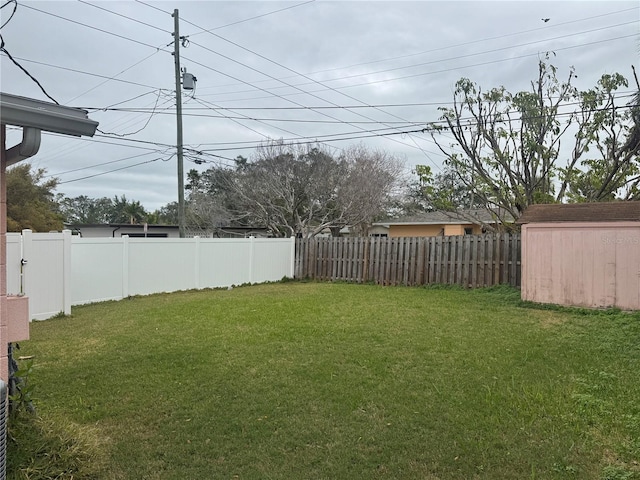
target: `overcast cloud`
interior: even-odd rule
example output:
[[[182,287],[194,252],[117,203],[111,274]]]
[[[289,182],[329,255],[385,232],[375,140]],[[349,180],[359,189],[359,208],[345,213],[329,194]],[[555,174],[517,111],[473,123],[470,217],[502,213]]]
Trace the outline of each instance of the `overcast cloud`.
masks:
[[[36,2],[19,0],[15,15],[1,31],[7,50],[60,104],[88,109],[102,132],[87,140],[46,134],[32,164],[61,180],[57,191],[69,196],[85,195],[93,197],[124,195],[153,210],[177,199],[175,90],[172,10],[179,9],[181,35],[188,37],[181,49],[181,65],[198,78],[196,91],[183,93],[185,160],[185,172],[192,168],[203,170],[215,163],[230,165],[237,154],[250,157],[255,146],[269,138],[321,140],[336,151],[357,141],[405,157],[408,172],[415,164],[428,164],[437,172],[444,158],[426,133],[406,134],[378,137],[374,134],[417,130],[440,117],[436,107],[450,104],[455,82],[463,76],[474,80],[486,90],[503,84],[511,92],[527,89],[536,74],[538,58],[550,50],[560,78],[565,79],[574,65],[579,89],[592,88],[603,73],[620,72],[633,83],[632,64],[637,66],[640,49],[640,7],[637,1],[438,2],[434,1],[339,2],[335,1],[258,2],[180,1],[168,2],[100,1],[56,1]],[[0,54],[1,91],[48,101],[44,93],[4,54]],[[20,141],[20,131],[11,130],[8,147]],[[1,9],[2,24],[8,20],[14,6]]]

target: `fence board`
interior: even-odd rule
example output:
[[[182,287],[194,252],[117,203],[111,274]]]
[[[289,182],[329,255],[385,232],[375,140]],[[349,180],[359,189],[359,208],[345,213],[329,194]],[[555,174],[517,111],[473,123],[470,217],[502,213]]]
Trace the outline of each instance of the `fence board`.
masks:
[[[435,283],[435,266],[436,250],[435,245],[436,237],[431,237],[426,240],[428,240],[428,253],[427,251],[428,259],[428,266],[425,282],[427,284]]]

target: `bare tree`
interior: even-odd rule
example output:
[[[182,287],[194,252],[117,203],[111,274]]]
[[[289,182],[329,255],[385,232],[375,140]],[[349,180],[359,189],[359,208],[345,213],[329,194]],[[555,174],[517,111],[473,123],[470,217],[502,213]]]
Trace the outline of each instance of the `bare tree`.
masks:
[[[371,151],[362,146],[350,147],[336,160],[326,148],[319,145],[286,144],[281,142],[274,142],[264,145],[257,151],[256,155],[234,179],[234,192],[238,199],[237,214],[267,227],[277,236],[314,236],[329,228],[335,235],[344,227],[353,227],[369,222],[380,213],[394,186],[401,169],[401,162],[385,152]]]
[[[346,149],[339,159],[345,163],[347,174],[340,183],[337,190],[337,204],[339,212],[335,217],[333,228],[338,229],[342,226],[349,226],[354,227],[362,233],[366,232],[371,223],[387,208],[400,185],[400,181],[403,175],[404,162],[396,156],[380,150],[371,150],[360,144]]]

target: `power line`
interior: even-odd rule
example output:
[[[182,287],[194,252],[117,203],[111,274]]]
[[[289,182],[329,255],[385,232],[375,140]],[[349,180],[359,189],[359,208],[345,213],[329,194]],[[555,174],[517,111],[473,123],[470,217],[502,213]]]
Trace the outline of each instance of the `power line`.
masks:
[[[116,12],[94,4],[88,2],[83,0],[77,0],[81,3],[101,10],[110,13],[137,23],[154,29],[162,32],[166,34],[171,34],[171,32],[151,24],[144,22],[123,14]]]
[[[303,137],[307,139],[317,139],[313,141],[301,143],[314,143],[318,139],[322,139],[322,142],[340,141],[374,137],[381,136],[388,136],[400,134],[419,133],[425,133],[431,129],[428,125],[420,129],[409,130],[398,132],[385,132],[389,128],[374,129],[366,131],[373,135],[364,135],[358,136],[359,132],[345,132],[347,133]],[[215,151],[236,150],[250,148],[258,148],[260,144],[225,148],[205,149],[204,152]],[[531,116],[512,119],[511,122],[523,121],[544,118],[541,114],[540,116]],[[235,143],[233,142],[226,142],[222,143],[206,143],[200,144],[201,146],[214,145],[227,145]],[[630,109],[639,106],[631,104],[632,105],[618,106],[614,108],[618,109]],[[556,113],[556,117],[569,116],[573,115],[577,112]],[[587,110],[591,112],[605,111],[611,109],[607,107]],[[447,129],[443,120],[440,120],[432,122],[428,122],[429,125],[436,124],[443,124],[443,128]],[[472,116],[460,120],[465,121],[473,120]],[[283,141],[296,141],[295,137],[290,139],[283,139]],[[510,120],[503,120],[498,123],[506,123]],[[349,135],[349,138],[341,138],[345,135]],[[250,142],[235,142],[238,144]],[[501,112],[502,115],[509,112]],[[340,138],[328,138],[330,137],[342,137]]]
[[[200,32],[189,35],[192,36],[198,35],[202,33],[206,33],[242,23],[244,23],[256,19],[264,17],[291,9],[295,8],[315,2],[315,0],[311,0],[287,7],[276,10],[241,20],[233,22],[206,30],[204,29]],[[150,4],[144,2],[140,0],[136,0],[136,2],[158,11],[159,11],[165,14],[171,15],[171,13],[163,10]]]
[[[423,128],[421,129],[409,130],[401,132],[387,132],[377,133],[373,130],[370,131],[371,135],[356,135],[349,137],[343,136],[349,134],[336,134],[332,136],[341,136],[341,138],[324,139],[320,143],[377,137],[383,137],[401,134],[420,133],[424,133],[429,129]],[[260,144],[253,146],[211,149],[203,149],[185,148],[186,151],[190,152],[189,157],[193,160],[196,156],[207,155],[226,160],[235,161],[231,158],[209,153],[215,151],[225,151],[252,148],[259,148]],[[120,168],[68,181],[60,182],[60,184],[69,183],[94,177],[157,161],[161,159],[167,161],[172,157],[165,159],[159,158]],[[321,135],[313,140],[300,142],[299,139],[291,139],[298,140],[298,144],[308,144],[319,143],[319,138],[325,137]],[[127,139],[137,143],[152,143],[156,145],[162,145],[158,143]],[[540,117],[527,117],[519,119],[514,119],[515,121],[528,119],[539,118]],[[205,160],[198,160],[193,163],[212,163]],[[592,109],[591,111],[599,111],[608,110],[608,108],[601,108],[597,109]],[[624,107],[616,107],[619,108],[632,108],[639,105],[629,105]],[[558,114],[558,116],[565,115],[569,115],[574,113],[567,113],[563,114]],[[96,141],[95,139],[82,139]],[[171,145],[163,145],[169,147],[174,147]],[[97,142],[100,143],[112,143],[110,142]],[[439,157],[445,155],[437,154]],[[309,139],[315,137],[305,137]],[[355,134],[360,132],[351,132]],[[106,162],[108,163],[116,163],[115,162]]]
[[[156,90],[159,92],[161,90],[159,89],[155,89],[150,91],[130,98],[116,103],[111,104],[106,107],[79,107],[86,110],[93,111],[129,111],[123,108],[124,109],[112,108],[114,107],[143,97],[148,95],[152,93],[156,93]],[[136,113],[146,113],[145,110],[146,109],[138,108]],[[152,108],[155,109],[155,107]]]
[[[210,49],[202,45],[192,42],[196,45],[204,49],[235,63],[237,63],[247,68],[269,77],[275,80],[278,80],[276,78],[250,66],[245,64],[225,55]],[[238,44],[234,42],[228,40],[212,32],[207,32],[225,41],[234,45],[239,48],[241,48],[261,57],[273,63],[277,64],[283,68],[287,68],[257,53],[245,48]],[[230,78],[235,78],[228,74],[226,74],[206,65],[194,61],[185,57],[182,57],[186,59],[218,73],[229,77]],[[322,115],[333,119],[339,122],[341,121],[337,118],[322,112],[316,112]],[[205,29],[187,20],[183,19],[185,22],[202,30],[206,30]],[[302,105],[290,99],[285,99],[288,101],[297,105],[302,106]],[[360,129],[358,126],[350,123],[346,121],[342,122]],[[244,83],[253,87],[254,88],[258,88],[248,82],[240,80]],[[315,97],[319,99],[328,103],[332,103],[320,97]],[[394,139],[393,141],[400,143],[406,146],[411,146],[409,145],[398,141]],[[422,151],[426,154],[423,149],[416,145],[416,147]],[[310,94],[303,90],[297,89],[303,93]],[[155,7],[151,7],[161,11],[162,10]],[[295,88],[297,87],[287,84],[291,87]],[[272,94],[274,95],[283,98],[276,94]],[[144,5],[151,6],[146,4]]]
[[[81,22],[74,20],[49,12],[42,10],[26,4],[20,4],[24,7],[38,12],[47,15],[72,23],[78,25],[112,36],[131,42],[156,50],[159,48],[152,45],[135,39],[106,30]]]
[[[56,177],[60,175],[64,175],[70,173],[74,173],[80,171],[91,169],[101,166],[117,163],[124,161],[133,159],[152,154],[157,152],[147,152],[142,154],[127,157],[115,160],[105,162],[82,167],[70,170],[59,172],[53,174],[45,175],[44,178]]]
[[[528,46],[562,39],[578,35],[582,35],[612,28],[634,24],[638,24],[637,20],[628,22],[574,33],[524,43],[477,52],[424,62],[410,65],[391,68],[386,69],[334,78],[323,80],[323,82],[331,82],[341,80],[345,80],[358,77],[373,75],[395,71],[442,63],[450,61],[473,57]],[[311,85],[316,81],[301,83],[296,85],[300,86]]]
[[[246,120],[264,123],[265,122],[307,123],[316,124],[344,124],[345,122],[341,120],[319,120],[276,118],[261,118],[243,115],[244,116],[219,115],[191,113],[183,113],[183,116],[189,117],[212,118],[234,120]],[[416,125],[426,123],[423,121],[380,121],[374,120],[360,121],[352,120],[349,124],[383,124]],[[175,115],[174,111],[157,111],[156,114],[161,115]],[[128,110],[128,112],[135,113],[147,113],[145,112],[138,112],[134,110]],[[197,97],[193,100],[200,101]],[[268,125],[273,127],[273,125]]]
[[[237,124],[265,138],[265,139],[269,139],[269,136],[258,131],[236,120],[243,117],[236,117],[235,119],[230,117],[222,117],[227,118]],[[282,129],[278,127],[273,127],[285,132],[295,136],[300,136],[295,133],[288,130]],[[207,102],[203,101],[198,98],[194,97],[194,101],[195,101],[202,105],[206,105]],[[270,127],[273,126],[267,124],[261,120],[256,120],[260,123],[262,123]],[[249,119],[248,116],[244,118]]]
[[[536,52],[512,57],[459,66],[438,70],[378,80],[343,86],[337,86],[332,88],[336,90],[341,90],[395,81],[432,75],[465,69],[495,64],[529,57],[538,56],[540,52]],[[579,48],[635,37],[638,34],[631,34],[597,41],[553,49],[556,52]],[[282,94],[278,95],[268,90],[265,91],[270,95],[266,97],[256,97],[240,99],[235,99],[232,101],[244,101],[271,98],[275,95],[281,98],[288,96],[297,95],[297,93]],[[306,92],[310,94],[331,90],[330,87]],[[218,102],[223,102],[226,100],[218,100]],[[212,96],[210,95],[201,95],[204,96]],[[266,89],[258,89],[264,91]]]
[[[4,53],[14,64],[34,82],[35,82],[43,93],[51,100],[55,103],[59,105],[59,102],[48,93],[39,81],[24,68],[20,63],[16,61],[5,47],[5,42],[0,33],[0,51]]]
[[[13,57],[6,48],[4,39],[0,33],[0,51],[5,54],[14,65],[15,65],[24,73],[35,83],[36,83],[42,92],[51,100],[56,104],[60,105],[45,89],[40,82]],[[18,4],[16,0],[9,0],[0,7],[0,10],[13,3],[14,7],[12,12],[7,20],[0,26],[0,30],[6,26],[12,19],[16,13]]]
[[[220,74],[240,81],[252,87],[266,92],[272,95],[285,100],[298,106],[303,107],[305,106],[295,101],[256,86],[251,83],[236,78],[229,74],[224,73],[204,64],[185,57],[183,55],[183,58],[196,64]],[[214,51],[195,42],[190,42],[204,49],[240,65],[276,80],[276,78],[252,67],[227,56]],[[357,128],[362,128],[347,121],[343,121],[333,116],[320,111],[316,111],[314,112],[337,121]],[[300,89],[292,85],[288,85],[295,88],[301,92],[312,96],[335,106],[338,106],[327,100]],[[412,146],[392,138],[392,141],[402,144],[402,145],[412,147]],[[217,37],[220,37],[216,34],[210,33]],[[416,146],[415,148],[422,150],[421,148]],[[191,24],[192,23],[185,20],[184,21]],[[197,28],[201,28],[196,25]],[[366,131],[366,129],[361,130]]]
[[[7,0],[0,8],[0,10],[4,8],[10,4],[13,3],[13,10],[8,19],[0,26],[0,30],[3,28],[11,21],[17,10],[17,6],[18,6],[17,0]]]
[[[147,120],[142,127],[133,132],[126,133],[122,133],[106,132],[98,129],[96,130],[105,135],[111,135],[119,137],[122,137],[134,135],[140,132],[146,128],[149,124],[151,120],[156,113],[155,109],[157,108],[161,93],[159,89],[158,92],[153,109],[149,114],[149,116]]]
[[[130,66],[126,68],[114,75],[106,79],[102,82],[93,87],[86,91],[70,99],[67,103],[71,102],[104,85],[109,82],[117,79],[117,77],[144,62],[153,56],[157,54],[160,50],[156,51]]]
[[[168,148],[175,148],[175,145],[163,144],[158,142],[154,142],[124,138],[116,138],[108,136],[95,134],[94,137],[79,137],[74,141],[79,141],[112,145],[130,148],[142,149],[152,151],[160,151],[156,148],[152,148],[148,146],[147,147],[135,144],[149,145],[153,145],[157,147]],[[68,137],[64,135],[51,132],[41,132],[45,135],[50,135],[64,138]],[[95,137],[116,140],[123,142],[132,142],[130,143],[109,142],[104,140],[99,140]]]
[[[392,136],[393,135],[415,133],[424,133],[430,129],[426,128],[411,130],[400,132],[384,132],[389,129],[369,130],[370,135],[360,135],[361,132],[348,132],[340,134],[336,134],[317,136],[300,137],[288,139],[281,139],[284,141],[296,141],[301,144],[323,143],[368,138]],[[259,148],[261,141],[251,145],[246,142],[227,142],[215,144],[202,144],[197,148],[193,148],[185,145],[185,151],[189,152],[192,159],[195,155],[209,155],[227,160],[234,160],[227,157],[212,154],[212,152],[242,150]],[[120,140],[125,140],[130,143],[125,145],[121,143],[101,141],[94,138],[85,138],[83,137],[79,139],[90,142],[109,144],[149,150],[148,154],[153,152],[160,153],[160,150],[136,145],[131,145],[131,143],[141,143],[145,145],[153,145],[169,149],[174,148],[174,145],[165,144],[132,139],[117,139]],[[234,143],[238,145],[234,147],[206,149],[199,148],[202,146],[211,145],[230,145]],[[529,119],[540,118],[540,116],[534,117],[526,117],[518,119],[512,121],[520,121]],[[615,108],[633,108],[639,105],[627,105]],[[559,113],[558,116],[564,116],[571,115],[575,112],[569,112],[565,113]],[[593,112],[607,110],[607,108],[601,108],[589,110]],[[99,135],[97,136],[109,139],[113,137]],[[63,135],[54,134],[46,132],[48,134],[62,137]],[[433,153],[438,156],[444,156],[438,153]],[[300,141],[305,139],[309,141]]]
[[[532,29],[515,32],[497,36],[450,45],[445,46],[408,54],[391,57],[338,67],[310,72],[305,75],[312,75],[334,71],[350,69],[356,67],[378,63],[388,62],[405,58],[413,57],[464,46],[482,43],[488,41],[501,39],[542,30],[553,29],[562,26],[595,19],[636,10],[638,10],[638,7],[631,8],[583,18],[581,19],[569,21]],[[201,89],[218,88],[237,85],[236,83],[209,87],[201,87]],[[283,78],[297,78],[298,75]]]
[[[194,107],[184,107],[183,111],[216,110],[223,110],[233,112],[240,110],[265,110],[269,111],[294,110],[305,110],[312,109],[316,110],[329,109],[341,109],[389,108],[396,107],[401,108],[414,107],[452,105],[454,102],[450,101],[418,102],[409,103],[353,105],[323,106],[308,106],[301,107],[297,106],[283,107],[221,107],[211,102],[200,99],[203,102],[214,106]],[[133,107],[118,108],[104,107],[91,107],[83,106],[82,109],[97,111],[112,111],[142,113],[148,112],[151,108]],[[631,90],[620,90],[617,98],[631,97],[635,96],[635,92]],[[175,110],[172,108],[158,109],[156,111],[164,111]],[[565,105],[578,105],[580,102],[565,103]],[[132,100],[138,97],[134,97]],[[119,103],[125,103],[125,101]]]
[[[297,75],[300,75],[319,85],[326,86],[325,84],[302,74],[282,64],[252,50],[212,32],[207,32],[212,35],[236,47],[246,51]],[[410,137],[415,145],[433,164],[436,168],[440,168],[429,156],[427,152],[421,147],[417,143],[412,137]],[[366,104],[352,96],[329,87],[333,91],[361,103]],[[333,102],[313,95],[311,95],[321,100],[332,105],[339,106]],[[355,112],[349,112],[354,113],[359,116],[367,119],[373,122],[373,119],[365,115]],[[412,146],[396,139],[389,139],[406,146]],[[203,28],[185,19],[184,21],[198,28]],[[318,113],[337,120],[336,118],[319,111]],[[387,115],[392,115],[381,109],[377,108],[377,110]],[[360,128],[355,123],[347,122],[344,123]],[[406,122],[407,121],[396,115],[392,116]],[[207,49],[212,52],[221,55],[217,52]],[[377,122],[384,125],[384,122]],[[308,92],[303,91],[304,93],[309,94]],[[224,58],[229,58],[227,57],[223,55]],[[285,82],[286,85],[291,86]],[[200,45],[203,48],[207,48]],[[269,77],[274,78],[269,75]],[[298,88],[294,86],[293,88]]]
[[[65,181],[58,182],[58,185],[71,183],[96,177],[120,171],[142,165],[151,163],[159,160],[168,161],[171,157],[167,158],[169,159],[158,158],[146,161],[112,170],[74,179]]]
[[[295,8],[315,2],[315,0],[311,0],[276,10],[242,20],[234,22],[213,28],[208,30],[204,30],[191,35],[190,36],[198,35],[202,33],[206,33],[242,23],[244,23],[256,19],[264,17],[285,11],[291,9]],[[141,3],[145,2],[138,2]]]
[[[91,144],[87,142],[88,138],[80,138],[86,142],[78,144],[77,139],[72,141],[65,137],[66,142],[55,150],[47,149],[47,152],[44,158],[40,161],[49,162],[71,151],[76,152],[89,146]],[[116,121],[101,124],[104,129],[124,128],[129,125],[135,124],[140,116],[146,116],[149,114],[147,113],[143,115],[136,115],[134,118],[122,119],[121,118]],[[150,105],[154,105],[152,101]]]
[[[153,89],[154,91],[162,88],[149,85],[116,78],[98,74],[75,69],[67,67],[64,67],[43,62],[19,57],[14,57],[18,60],[25,62],[39,65],[62,70],[81,74],[110,80],[118,82]]]

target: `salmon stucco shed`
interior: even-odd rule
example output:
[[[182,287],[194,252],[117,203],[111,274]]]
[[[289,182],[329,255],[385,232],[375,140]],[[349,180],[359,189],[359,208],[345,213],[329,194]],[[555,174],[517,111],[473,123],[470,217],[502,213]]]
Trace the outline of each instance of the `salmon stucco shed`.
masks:
[[[640,310],[640,202],[620,202],[568,204],[530,205],[517,222],[522,225],[522,299],[535,302],[596,308],[616,307],[627,310]]]

